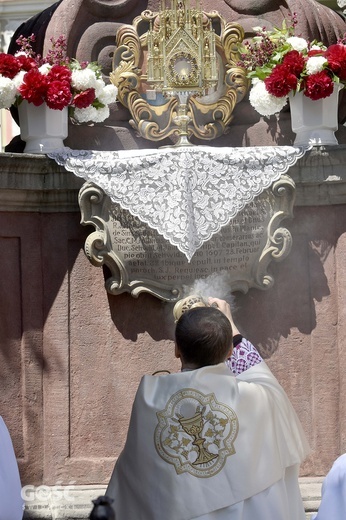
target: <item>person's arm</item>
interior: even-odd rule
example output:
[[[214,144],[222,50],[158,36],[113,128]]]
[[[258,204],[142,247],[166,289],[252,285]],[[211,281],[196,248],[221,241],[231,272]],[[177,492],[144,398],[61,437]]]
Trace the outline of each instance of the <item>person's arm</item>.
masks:
[[[241,335],[238,334],[233,337],[233,347],[232,354],[226,361],[226,363],[235,375],[239,375],[239,374],[263,361],[261,356],[258,351],[253,344]]]
[[[234,322],[230,306],[227,301],[214,298],[209,298],[209,304],[216,306],[227,316],[231,324],[233,332],[233,347],[232,354],[226,361],[227,365],[235,375],[239,375],[246,370],[259,363],[263,360],[259,353],[253,344],[241,335],[241,334]]]

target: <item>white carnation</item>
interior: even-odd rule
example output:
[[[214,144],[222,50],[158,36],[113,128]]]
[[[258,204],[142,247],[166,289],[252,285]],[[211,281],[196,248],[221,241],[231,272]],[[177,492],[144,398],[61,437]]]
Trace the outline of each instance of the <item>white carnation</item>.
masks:
[[[322,71],[324,66],[327,62],[327,59],[322,56],[313,56],[309,58],[308,59],[306,65],[306,70],[308,75],[314,74]]]
[[[91,106],[84,108],[75,108],[73,114],[74,119],[79,123],[83,123],[92,121],[93,116],[96,111],[95,107]]]
[[[108,118],[110,114],[110,110],[108,106],[106,106],[96,110],[97,113],[96,113],[94,118],[93,119],[94,122],[99,123],[104,121]]]
[[[117,87],[112,84],[108,84],[110,85],[106,85],[97,97],[100,102],[105,105],[108,105],[116,101],[116,99],[118,91]]]
[[[17,89],[13,81],[9,78],[4,77],[0,75],[0,108],[9,108],[15,102],[17,93]]]
[[[97,78],[95,84],[95,94],[96,98],[99,98],[99,96],[102,92],[105,87],[105,83],[102,78]]]
[[[288,38],[287,37],[287,42],[291,45],[294,50],[301,52],[307,49],[308,47],[307,41],[303,38],[293,36]]]
[[[22,85],[24,76],[25,76],[26,72],[26,71],[21,70],[13,79],[13,82],[18,90],[21,85]]]
[[[257,112],[263,116],[269,116],[274,114],[280,112],[287,102],[288,97],[281,97],[279,98],[272,95],[266,90],[265,83],[262,81],[258,80],[253,82],[253,85],[249,95],[249,99],[250,103]]]
[[[50,64],[46,63],[44,64],[38,68],[39,72],[44,75],[47,75],[50,71],[52,67]]]
[[[72,82],[71,80],[72,87],[79,91],[83,91],[92,88],[96,89],[97,85],[97,81],[96,76],[93,70],[89,68],[78,70],[73,70],[72,73]]]
[[[314,44],[310,46],[310,50],[315,50],[322,51],[326,50],[326,47],[322,44]]]
[[[110,112],[108,107],[101,108],[97,109],[92,106],[88,106],[90,107],[80,109],[75,107],[74,112],[74,117],[76,121],[80,123],[93,122],[97,123],[102,122],[109,116]]]

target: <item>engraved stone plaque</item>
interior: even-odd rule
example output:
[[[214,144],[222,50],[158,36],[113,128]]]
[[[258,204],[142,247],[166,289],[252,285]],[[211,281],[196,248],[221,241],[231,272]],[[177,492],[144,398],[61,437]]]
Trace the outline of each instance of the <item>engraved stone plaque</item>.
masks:
[[[250,287],[269,289],[275,281],[266,270],[272,260],[279,261],[286,257],[291,247],[291,236],[289,231],[280,225],[283,219],[293,216],[295,185],[290,176],[282,175],[280,179],[251,202],[218,233],[214,235],[196,251],[190,262],[177,248],[166,240],[156,231],[113,202],[99,187],[91,183],[85,183],[81,189],[79,199],[82,217],[82,224],[95,226],[95,231],[88,236],[85,245],[85,253],[93,265],[100,266],[104,264],[109,268],[111,275],[106,281],[106,288],[109,293],[116,294],[128,292],[137,297],[144,290],[165,301],[176,301],[187,293],[197,280],[202,280],[219,273],[227,283],[229,290],[247,292]]]

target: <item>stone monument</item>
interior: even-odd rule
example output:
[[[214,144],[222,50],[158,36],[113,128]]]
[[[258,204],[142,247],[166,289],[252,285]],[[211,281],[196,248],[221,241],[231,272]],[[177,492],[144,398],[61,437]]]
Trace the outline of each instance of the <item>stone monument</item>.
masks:
[[[133,20],[145,10],[156,12],[160,7],[160,0],[76,0],[73,4],[68,0],[60,0],[42,13],[21,26],[14,36],[9,51],[14,53],[16,49],[15,39],[21,34],[28,35],[33,32],[38,34],[36,52],[49,48],[51,37],[57,38],[63,34],[67,37],[69,55],[79,60],[98,61],[102,66],[105,77],[109,77],[112,67],[116,33],[123,24],[132,24]],[[254,26],[264,26],[268,28],[281,25],[283,19],[296,11],[298,18],[297,34],[309,39],[318,39],[327,44],[333,43],[346,32],[346,23],[337,13],[314,0],[253,0],[245,2],[241,0],[203,0],[202,7],[205,12],[215,10],[229,22],[236,22],[244,28],[246,38],[251,37]],[[212,141],[212,146],[292,145],[295,134],[291,131],[289,109],[284,110],[277,117],[263,118],[255,113],[246,98],[235,107],[228,133]],[[66,145],[76,149],[113,150],[147,148],[156,148],[157,144],[138,136],[129,124],[130,114],[126,108],[117,102],[112,108],[110,118],[102,124],[77,126],[70,124],[69,135]],[[346,106],[344,94],[340,98],[340,107],[339,116],[340,126],[336,136],[340,144],[346,143],[346,129],[341,125],[346,119]],[[8,145],[8,151],[20,151],[24,148],[18,140]],[[194,142],[201,145],[201,140],[196,138]],[[161,143],[170,144],[170,138]]]
[[[257,193],[260,197],[248,199],[251,203],[222,219],[220,226],[215,214],[215,228],[203,239],[193,237],[197,245],[186,251],[173,234],[150,220],[149,216],[120,199],[120,206],[102,195],[103,186],[96,182],[96,186],[85,185],[80,192],[82,223],[95,225],[96,230],[85,243],[85,252],[94,265],[107,265],[111,272],[105,284],[110,294],[119,294],[125,291],[135,296],[144,290],[168,302],[177,300],[196,278],[205,278],[216,272],[226,272],[230,289],[246,292],[251,286],[267,290],[274,281],[266,271],[270,261],[284,258],[290,250],[290,235],[286,229],[279,227],[282,219],[291,216],[294,197],[294,184],[282,179],[282,185],[273,184],[271,190],[262,190]],[[33,33],[38,25],[37,52],[47,52],[52,38],[56,40],[62,33],[67,37],[68,55],[82,61],[99,61],[105,77],[114,79],[114,61],[121,64],[121,53],[137,55],[141,50],[140,40],[143,34],[133,20],[145,20],[149,28],[158,23],[166,33],[168,29],[155,14],[164,5],[157,0],[142,2],[131,0],[105,2],[100,0],[79,0],[72,5],[65,0],[61,0],[17,30],[14,40],[20,34]],[[239,0],[216,1],[212,4],[206,0],[202,6],[207,28],[215,21],[221,25],[220,41],[226,41],[221,20],[226,20],[240,29],[241,37],[250,38],[253,34],[253,27],[260,25],[268,27],[281,25],[284,18],[295,12],[298,20],[297,33],[308,39],[316,38],[328,44],[333,42],[345,32],[346,24],[336,13],[312,0],[282,2],[265,0],[244,3]],[[232,108],[225,131],[214,134],[210,142],[214,147],[236,146],[249,148],[258,145],[278,145],[293,144],[289,112],[282,111],[279,115],[262,119],[252,108],[246,98],[246,79],[242,76],[239,88],[233,90],[239,98]],[[157,143],[148,130],[138,133],[139,123],[135,129],[129,121],[134,112],[129,113],[125,89],[119,83],[119,93],[122,103],[114,104],[109,118],[103,124],[85,125],[70,125],[66,145],[75,150],[128,150],[157,148]],[[163,91],[172,88],[163,77],[158,78],[150,59],[154,59],[155,35],[160,35],[160,31],[153,32],[147,28],[148,63],[136,59],[132,69],[121,71],[131,81],[138,81],[136,69],[148,67],[148,84],[162,81]],[[172,18],[179,28],[190,27],[193,32],[192,9],[186,15],[187,6],[182,2],[184,9],[172,10]],[[192,144],[204,144],[196,130],[191,140]],[[224,65],[231,70],[237,66],[234,58]],[[167,131],[167,138],[159,144],[173,144]],[[202,30],[202,18],[196,24],[196,31]],[[192,191],[188,194],[193,201],[199,191]],[[212,52],[212,31],[207,42]],[[115,38],[125,28],[125,38]],[[153,197],[159,196],[160,189],[154,188]],[[341,142],[346,128],[340,127]],[[195,230],[187,230],[186,236],[195,234]],[[207,110],[199,100],[202,114]],[[178,82],[173,89],[183,90]],[[232,42],[224,45],[224,49],[232,47]],[[149,120],[157,115],[154,108]],[[137,30],[130,31],[132,21]],[[163,215],[157,216],[165,222],[167,218]],[[197,78],[195,88],[201,88]],[[233,46],[238,47],[239,36]],[[208,81],[215,81],[212,73]],[[187,31],[185,45],[190,36]],[[216,104],[215,112],[221,110]],[[342,122],[345,115],[340,112]],[[96,169],[102,165],[96,162]],[[198,124],[198,130],[204,125]]]

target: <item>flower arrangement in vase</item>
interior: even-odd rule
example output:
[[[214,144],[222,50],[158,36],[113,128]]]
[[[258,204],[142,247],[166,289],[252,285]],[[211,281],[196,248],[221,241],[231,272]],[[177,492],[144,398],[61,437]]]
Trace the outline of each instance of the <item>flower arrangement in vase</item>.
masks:
[[[37,106],[45,104],[52,110],[62,110],[68,107],[69,114],[73,121],[77,123],[92,122],[96,123],[103,122],[109,115],[109,104],[116,102],[117,89],[113,84],[106,85],[103,79],[100,67],[95,63],[84,62],[80,63],[75,59],[70,59],[67,55],[67,46],[65,38],[61,35],[57,40],[51,39],[52,47],[44,58],[33,51],[32,44],[35,40],[35,35],[25,38],[21,36],[16,40],[21,49],[14,55],[0,52],[0,108],[9,108],[13,105],[18,107],[24,99],[30,104]]]
[[[282,27],[268,31],[264,28],[254,28],[256,35],[251,41],[245,42],[242,51],[240,65],[248,70],[248,77],[252,79],[252,85],[249,96],[250,103],[258,113],[264,116],[269,116],[279,112],[286,105],[289,96],[293,97],[299,93],[313,101],[317,101],[331,96],[336,89],[343,88],[346,83],[346,34],[335,43],[327,48],[323,43],[315,40],[310,42],[294,34],[297,23],[297,19],[294,13],[288,26],[284,20]]]

